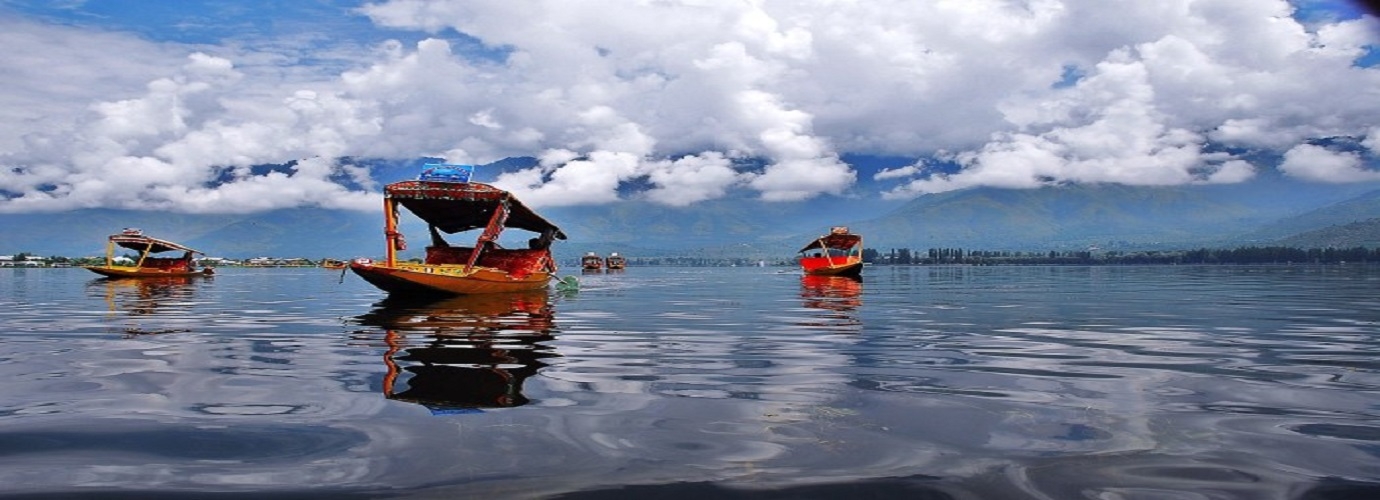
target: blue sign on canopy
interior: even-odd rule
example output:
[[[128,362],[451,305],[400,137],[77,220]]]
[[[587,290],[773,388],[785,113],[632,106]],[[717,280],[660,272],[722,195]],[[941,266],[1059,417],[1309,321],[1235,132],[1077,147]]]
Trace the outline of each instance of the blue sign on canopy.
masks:
[[[449,164],[444,163],[436,164],[424,164],[424,169],[418,180],[427,181],[450,182],[464,183],[469,182],[475,169],[475,165]]]

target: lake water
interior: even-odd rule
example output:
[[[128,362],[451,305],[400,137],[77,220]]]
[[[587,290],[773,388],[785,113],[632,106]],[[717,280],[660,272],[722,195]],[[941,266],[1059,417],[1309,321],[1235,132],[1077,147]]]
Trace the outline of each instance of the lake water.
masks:
[[[1302,499],[1380,498],[1380,265],[1237,267],[870,267],[863,280],[809,279],[784,268],[632,268],[617,274],[580,275],[581,290],[454,299],[427,304],[391,301],[357,277],[323,269],[223,269],[213,278],[179,282],[103,280],[82,269],[5,269],[0,279],[0,496],[138,498],[194,496],[417,498],[603,498]]]

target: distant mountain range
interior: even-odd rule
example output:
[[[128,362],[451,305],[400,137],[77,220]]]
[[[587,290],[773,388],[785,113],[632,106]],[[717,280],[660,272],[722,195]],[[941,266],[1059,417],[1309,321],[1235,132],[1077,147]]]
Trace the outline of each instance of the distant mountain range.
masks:
[[[1333,225],[1320,229],[1309,231],[1291,236],[1278,241],[1280,245],[1302,248],[1353,248],[1359,246],[1370,248],[1380,247],[1380,218],[1373,218],[1362,221],[1339,225]]]
[[[1137,187],[1114,185],[1052,187],[1032,190],[1004,190],[985,188],[922,197],[883,216],[855,224],[858,231],[870,235],[868,245],[876,248],[895,247],[951,247],[1018,250],[1075,249],[1095,245],[1105,248],[1182,248],[1272,244],[1294,235],[1332,225],[1349,223],[1380,216],[1380,191],[1355,192],[1361,186],[1307,186],[1285,181],[1261,182],[1224,186]]]
[[[572,260],[588,250],[604,254],[616,251],[628,256],[789,257],[806,241],[843,224],[864,235],[869,248],[962,248],[972,250],[1035,250],[1080,249],[1094,245],[1108,249],[1159,249],[1281,244],[1300,247],[1380,245],[1380,185],[1321,185],[1268,176],[1242,185],[1139,187],[1117,185],[1061,186],[1027,190],[980,188],[924,196],[908,201],[887,201],[875,196],[878,189],[860,175],[860,185],[845,196],[826,196],[801,202],[769,203],[751,198],[747,192],[678,209],[639,200],[592,206],[544,208],[541,213],[564,229],[571,239],[555,246],[559,258]],[[0,255],[22,253],[76,257],[102,255],[106,236],[126,227],[139,227],[154,236],[177,241],[219,257],[244,258],[260,256],[322,258],[378,257],[382,252],[382,215],[371,213],[306,208],[254,214],[203,215],[95,209],[39,214],[0,214],[5,236],[0,242]],[[417,162],[394,162],[375,167],[375,178],[385,183],[412,176]],[[426,228],[404,215],[404,232],[415,242],[409,253],[419,254]],[[513,159],[484,167],[493,172],[530,165],[531,159]],[[451,242],[462,242],[470,237],[456,235]]]

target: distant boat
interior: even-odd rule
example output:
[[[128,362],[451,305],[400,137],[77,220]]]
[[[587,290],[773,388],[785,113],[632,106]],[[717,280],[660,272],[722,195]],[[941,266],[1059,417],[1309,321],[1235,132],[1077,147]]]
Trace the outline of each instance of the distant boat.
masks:
[[[623,270],[626,266],[626,259],[614,251],[610,256],[606,258],[606,265],[608,270]]]
[[[338,270],[344,269],[348,267],[348,263],[344,261],[329,258],[321,259],[320,266],[327,269]]]
[[[595,252],[590,252],[583,256],[581,261],[582,269],[586,271],[598,271],[602,269],[604,262]]]
[[[800,250],[800,264],[805,274],[827,276],[860,276],[863,267],[862,256],[863,244],[862,235],[850,233],[846,226],[836,226],[831,228],[831,232],[812,241]]]
[[[145,236],[140,229],[126,228],[120,233],[112,235],[108,238],[105,266],[81,266],[103,276],[114,278],[169,277],[204,275],[214,274],[214,270],[209,267],[198,269],[193,256],[204,253],[172,242]],[[139,252],[139,257],[130,265],[118,264],[115,254],[117,246]],[[156,257],[155,254],[183,251],[181,257]]]
[[[566,238],[559,228],[519,201],[512,193],[487,184],[469,181],[473,165],[429,164],[419,179],[391,183],[384,188],[384,206],[386,257],[383,263],[359,258],[350,263],[350,269],[369,283],[392,294],[446,296],[545,289],[557,269],[549,247],[553,240]],[[427,223],[431,238],[423,263],[398,262],[397,252],[406,248],[404,236],[399,232],[399,208],[404,208]],[[510,249],[500,247],[496,239],[509,227],[539,233],[528,241],[528,248]],[[472,247],[454,247],[445,241],[440,233],[452,233],[482,229]]]

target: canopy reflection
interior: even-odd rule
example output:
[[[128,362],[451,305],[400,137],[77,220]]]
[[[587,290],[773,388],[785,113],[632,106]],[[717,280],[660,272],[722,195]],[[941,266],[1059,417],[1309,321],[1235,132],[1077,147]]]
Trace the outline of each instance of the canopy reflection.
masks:
[[[361,324],[380,327],[387,347],[383,360],[387,370],[381,390],[387,399],[421,404],[436,414],[467,413],[486,408],[517,407],[530,401],[521,391],[524,381],[547,365],[543,360],[559,355],[543,342],[551,340],[556,329],[548,292],[543,289],[538,291],[460,296],[433,301],[395,297],[383,300],[370,312],[359,317]]]

